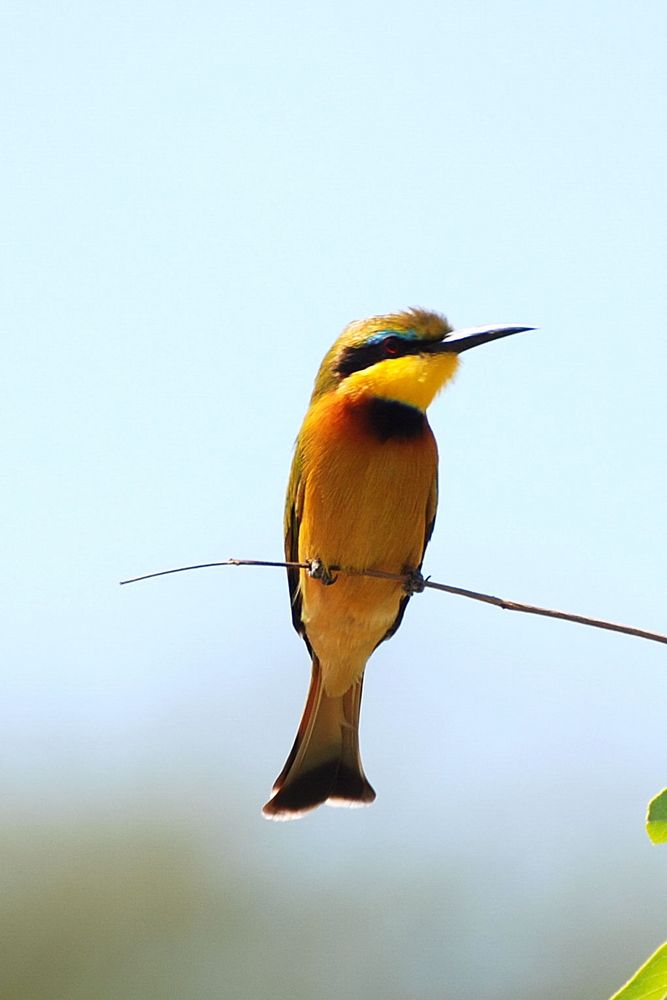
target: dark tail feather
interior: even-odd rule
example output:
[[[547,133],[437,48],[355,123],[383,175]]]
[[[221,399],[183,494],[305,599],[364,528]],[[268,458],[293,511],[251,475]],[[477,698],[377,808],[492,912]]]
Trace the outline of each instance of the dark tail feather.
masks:
[[[263,808],[264,815],[273,819],[292,819],[327,801],[334,805],[360,805],[372,802],[376,796],[364,774],[359,751],[358,729],[363,677],[341,696],[330,697],[324,691],[320,663],[314,657],[310,689],[296,739],[285,765],[273,787],[273,796]]]

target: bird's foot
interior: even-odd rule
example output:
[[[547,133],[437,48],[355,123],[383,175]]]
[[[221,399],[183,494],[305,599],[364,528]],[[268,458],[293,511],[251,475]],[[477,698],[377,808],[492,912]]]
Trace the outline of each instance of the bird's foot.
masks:
[[[405,574],[406,578],[403,587],[404,592],[409,596],[423,592],[425,588],[428,578],[424,577],[419,569],[407,570]]]
[[[329,586],[336,582],[337,576],[330,571],[319,559],[310,560],[308,571],[310,577],[321,581],[324,586]]]

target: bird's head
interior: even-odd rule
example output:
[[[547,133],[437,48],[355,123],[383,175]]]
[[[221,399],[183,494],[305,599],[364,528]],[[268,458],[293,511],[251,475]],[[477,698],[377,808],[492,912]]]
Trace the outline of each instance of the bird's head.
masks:
[[[352,396],[374,396],[402,403],[425,411],[437,393],[454,375],[458,367],[458,355],[471,347],[532,328],[511,326],[480,327],[454,331],[445,318],[439,314],[420,309],[411,309],[404,312],[379,316],[350,323],[323,359],[315,383],[313,401],[332,391],[339,391]]]

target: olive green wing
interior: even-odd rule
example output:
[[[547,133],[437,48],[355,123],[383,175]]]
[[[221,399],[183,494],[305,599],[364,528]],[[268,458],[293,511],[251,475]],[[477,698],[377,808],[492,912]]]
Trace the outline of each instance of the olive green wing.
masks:
[[[304,494],[305,490],[303,481],[300,454],[297,446],[291,469],[287,492],[284,520],[284,546],[286,562],[299,562],[299,536]],[[287,573],[292,613],[292,619],[294,627],[299,634],[306,638],[301,616],[302,604],[300,585],[300,569],[288,566]]]
[[[432,484],[428,499],[425,520],[426,526],[424,542],[420,564],[420,570],[422,564],[426,548],[432,536],[435,524],[438,501],[438,471],[436,467]]]

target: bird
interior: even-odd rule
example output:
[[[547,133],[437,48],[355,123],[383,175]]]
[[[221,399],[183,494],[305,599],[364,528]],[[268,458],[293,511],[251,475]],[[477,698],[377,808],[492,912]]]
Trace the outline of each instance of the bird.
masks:
[[[368,805],[377,797],[363,770],[359,745],[359,722],[364,670],[373,651],[400,628],[410,597],[425,586],[421,572],[425,550],[433,531],[438,501],[438,448],[425,412],[437,394],[456,375],[460,354],[476,346],[534,328],[519,326],[485,326],[455,331],[443,315],[419,307],[349,323],[326,354],[319,369],[307,412],[297,438],[287,491],[284,522],[285,561],[303,565],[287,567],[293,626],[306,643],[311,659],[311,682],[295,742],[262,813],[275,821],[298,818],[321,804],[352,806]],[[360,575],[368,570],[400,575],[402,579],[383,579]]]

